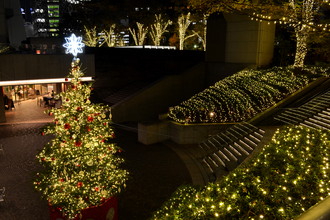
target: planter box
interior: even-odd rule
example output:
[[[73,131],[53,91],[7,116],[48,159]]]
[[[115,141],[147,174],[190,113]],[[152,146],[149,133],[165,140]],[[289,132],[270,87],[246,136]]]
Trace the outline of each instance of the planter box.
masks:
[[[116,197],[112,197],[108,199],[107,199],[104,203],[98,206],[88,208],[81,211],[82,217],[82,218],[77,217],[73,220],[118,220],[118,201]],[[50,206],[49,208],[50,214],[50,220],[67,220],[67,218],[63,216],[61,212],[57,209],[54,208]]]

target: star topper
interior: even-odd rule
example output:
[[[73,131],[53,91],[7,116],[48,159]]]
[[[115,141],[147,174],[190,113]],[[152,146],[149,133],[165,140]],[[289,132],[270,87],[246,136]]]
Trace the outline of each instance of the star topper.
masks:
[[[83,52],[82,48],[86,45],[80,41],[82,41],[82,37],[77,37],[75,36],[77,35],[73,34],[69,37],[65,37],[66,43],[62,46],[66,48],[66,52],[67,54],[70,53],[75,57],[76,57],[78,53],[83,53]]]

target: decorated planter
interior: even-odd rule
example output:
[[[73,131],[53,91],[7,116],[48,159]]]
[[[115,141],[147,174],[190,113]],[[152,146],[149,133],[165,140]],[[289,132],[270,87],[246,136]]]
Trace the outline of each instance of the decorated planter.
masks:
[[[104,202],[104,203],[98,206],[88,208],[81,211],[81,215],[75,218],[74,220],[118,220],[118,200],[116,197],[112,197],[108,199]],[[67,220],[67,218],[63,216],[62,212],[58,209],[54,208],[51,206],[49,207],[50,215],[50,220]]]

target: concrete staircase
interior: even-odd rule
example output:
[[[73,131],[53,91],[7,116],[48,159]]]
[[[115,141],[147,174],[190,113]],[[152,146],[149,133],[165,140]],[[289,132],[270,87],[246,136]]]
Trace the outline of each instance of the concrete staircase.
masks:
[[[246,159],[256,148],[261,141],[264,135],[265,131],[249,123],[244,122],[239,124],[235,125],[223,132],[212,136],[206,140],[199,144],[200,154],[199,162],[201,163],[204,169],[207,174],[210,181],[214,181],[222,175],[224,171],[230,171],[234,169]]]
[[[303,105],[297,108],[288,109],[282,113],[274,117],[277,120],[283,122],[287,124],[292,124],[301,125],[312,128],[317,128],[330,130],[330,91],[325,93],[314,98],[310,101]]]

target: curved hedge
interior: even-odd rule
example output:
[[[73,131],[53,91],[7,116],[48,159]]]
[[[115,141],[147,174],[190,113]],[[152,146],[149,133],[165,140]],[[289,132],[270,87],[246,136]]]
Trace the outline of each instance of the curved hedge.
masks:
[[[269,145],[265,146],[262,152],[256,157],[241,167],[237,168],[219,182],[210,184],[199,190],[189,186],[185,186],[178,189],[170,199],[163,206],[160,210],[154,213],[152,219],[290,219],[295,218],[320,201],[330,195],[330,150],[329,146],[330,140],[330,131],[316,130],[300,126],[288,126],[277,131]]]
[[[295,69],[292,67],[274,67],[274,68],[263,70],[244,70],[238,73],[228,77],[218,82],[214,85],[195,95],[189,99],[169,109],[168,117],[175,121],[182,123],[202,123],[209,122],[213,123],[232,122],[237,122],[244,121],[251,118],[257,114],[272,106],[290,94],[305,86],[312,81],[321,76],[329,75],[329,68],[305,67],[301,69]]]

